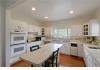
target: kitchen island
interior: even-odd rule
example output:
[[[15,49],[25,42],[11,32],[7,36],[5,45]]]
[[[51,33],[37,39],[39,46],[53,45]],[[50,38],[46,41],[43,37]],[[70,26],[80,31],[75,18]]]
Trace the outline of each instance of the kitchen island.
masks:
[[[50,44],[42,45],[44,46],[39,49],[33,52],[29,52],[25,54],[22,55],[21,58],[23,60],[30,63],[34,66],[40,66],[51,56],[53,52],[62,46],[62,44],[48,43]]]

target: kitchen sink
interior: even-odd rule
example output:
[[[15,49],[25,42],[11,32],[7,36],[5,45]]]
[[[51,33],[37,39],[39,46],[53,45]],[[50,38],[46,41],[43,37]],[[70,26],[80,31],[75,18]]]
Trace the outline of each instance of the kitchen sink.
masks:
[[[100,49],[100,47],[90,47],[88,48],[95,49]]]

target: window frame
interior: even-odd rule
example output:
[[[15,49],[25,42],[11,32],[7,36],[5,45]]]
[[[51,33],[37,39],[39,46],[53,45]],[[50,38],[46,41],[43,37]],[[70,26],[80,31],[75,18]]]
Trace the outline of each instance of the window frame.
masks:
[[[53,29],[53,33],[52,33],[53,37],[55,37],[55,38],[70,38],[72,36],[72,29],[70,27],[67,27],[67,28],[55,28]],[[60,32],[61,30],[63,31],[64,29],[66,33],[63,35],[62,33]],[[62,34],[62,36],[60,36]],[[65,34],[66,34],[66,35]],[[65,36],[64,36],[65,35]]]

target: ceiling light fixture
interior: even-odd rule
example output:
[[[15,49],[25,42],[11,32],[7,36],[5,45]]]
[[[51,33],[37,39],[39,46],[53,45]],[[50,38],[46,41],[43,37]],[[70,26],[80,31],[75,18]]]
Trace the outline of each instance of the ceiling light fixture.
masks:
[[[35,11],[37,9],[33,7],[32,6],[32,10]]]
[[[45,16],[44,18],[47,19],[49,17]]]
[[[74,14],[74,11],[72,10],[69,11],[70,14]]]

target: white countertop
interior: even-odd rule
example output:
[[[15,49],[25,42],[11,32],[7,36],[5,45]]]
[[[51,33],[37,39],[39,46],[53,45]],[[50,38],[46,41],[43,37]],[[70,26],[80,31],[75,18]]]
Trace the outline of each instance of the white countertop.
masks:
[[[34,65],[38,65],[43,63],[45,61],[51,56],[53,52],[62,46],[62,44],[58,44],[50,43],[43,46],[43,47],[33,52],[30,52],[25,54],[21,56],[21,60],[22,59],[31,63]]]

